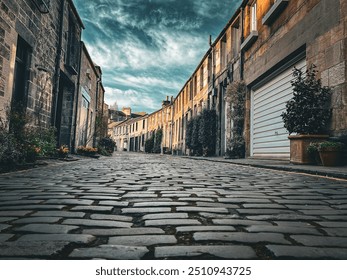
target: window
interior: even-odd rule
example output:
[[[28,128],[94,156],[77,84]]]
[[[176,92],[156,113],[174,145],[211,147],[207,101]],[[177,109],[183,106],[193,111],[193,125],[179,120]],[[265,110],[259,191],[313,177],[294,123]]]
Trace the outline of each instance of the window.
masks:
[[[202,90],[203,86],[203,78],[204,70],[204,66],[202,65],[200,69],[200,90]]]
[[[257,29],[257,6],[256,1],[251,7],[251,16],[250,21],[251,19],[250,26],[250,32],[258,30]]]
[[[221,70],[223,70],[225,68],[226,64],[226,36],[225,36],[221,39],[220,46],[220,60]]]
[[[20,37],[18,37],[17,46],[15,65],[14,79],[12,101],[12,109],[18,113],[24,113],[25,108],[27,104],[27,83],[29,76],[29,71],[31,56],[31,49],[29,45]]]
[[[290,0],[275,0],[273,3],[273,4],[269,10],[265,15],[262,20],[262,24],[267,25],[271,25],[278,17],[286,7],[289,1]]]

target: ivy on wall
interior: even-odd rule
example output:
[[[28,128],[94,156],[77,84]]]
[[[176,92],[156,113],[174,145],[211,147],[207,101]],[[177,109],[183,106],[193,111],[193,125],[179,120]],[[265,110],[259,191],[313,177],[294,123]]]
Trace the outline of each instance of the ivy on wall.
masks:
[[[228,85],[226,92],[225,100],[229,105],[227,109],[227,119],[228,123],[227,128],[227,145],[226,156],[232,158],[245,158],[245,141],[243,133],[244,133],[245,108],[246,94],[246,85],[242,82],[235,82]]]
[[[216,114],[215,110],[204,109],[200,115],[194,117],[187,123],[186,134],[186,143],[187,147],[191,150],[191,154],[199,156],[201,155],[206,156],[210,156],[215,154],[216,140]]]

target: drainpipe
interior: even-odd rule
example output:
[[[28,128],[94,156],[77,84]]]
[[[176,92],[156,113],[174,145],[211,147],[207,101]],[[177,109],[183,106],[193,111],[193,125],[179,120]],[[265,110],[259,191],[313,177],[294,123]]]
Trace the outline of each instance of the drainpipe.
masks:
[[[244,50],[241,50],[240,57],[240,80],[242,81],[244,78]],[[242,6],[241,11],[241,41],[240,41],[242,45],[242,43],[244,40],[244,9]]]
[[[64,12],[65,0],[61,0],[60,8],[59,29],[58,45],[57,52],[55,70],[55,76],[53,96],[53,102],[52,107],[53,109],[51,115],[52,118],[51,123],[54,128],[56,126],[57,116],[58,98],[59,94],[60,80],[60,64],[62,57],[62,46],[63,32]],[[58,134],[58,143],[59,141],[60,136]]]
[[[98,77],[96,83],[96,89],[95,106],[95,118],[97,118],[99,114],[98,113],[98,106],[99,90],[101,79],[102,78]],[[93,145],[95,148],[96,144],[97,137],[96,133],[97,129],[97,124],[95,120],[94,125],[94,132]],[[102,126],[101,122],[99,125],[100,126]],[[100,121],[102,122],[102,118]]]
[[[78,70],[77,87],[76,92],[77,90],[75,105],[75,110],[74,127],[73,136],[72,147],[72,152],[74,153],[76,152],[75,147],[76,149],[76,145],[77,127],[77,122],[79,110],[78,112],[79,105],[78,107],[80,92],[80,86],[81,72],[82,56],[84,43],[82,42],[80,42],[80,56]]]

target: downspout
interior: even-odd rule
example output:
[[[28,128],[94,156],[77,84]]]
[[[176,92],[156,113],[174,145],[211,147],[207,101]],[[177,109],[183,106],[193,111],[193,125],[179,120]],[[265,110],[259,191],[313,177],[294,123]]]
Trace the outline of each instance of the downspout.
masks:
[[[244,50],[241,50],[240,57],[240,80],[243,81],[244,77]],[[240,41],[242,45],[242,43],[244,40],[244,9],[242,6],[241,11],[241,41]]]
[[[98,106],[99,90],[100,83],[102,78],[98,77],[96,83],[96,90],[95,107],[95,118],[98,118],[99,114],[98,113]],[[96,146],[97,134],[96,135],[97,127],[97,123],[95,120],[94,125],[94,131],[93,144],[94,148]],[[99,126],[103,125],[100,122]],[[102,121],[101,119],[100,121]]]
[[[84,43],[82,42],[80,42],[80,56],[78,69],[77,88],[76,90],[77,94],[75,104],[75,111],[74,126],[72,146],[72,152],[75,153],[76,151],[76,145],[77,127],[77,122],[79,110],[78,112],[79,105],[78,107],[79,102],[80,90],[81,69],[82,59],[83,47]]]
[[[58,45],[57,52],[55,70],[55,77],[54,86],[55,84],[53,95],[53,104],[52,118],[51,123],[54,128],[56,126],[57,116],[57,111],[58,101],[60,82],[60,64],[62,57],[62,46],[63,32],[64,12],[65,0],[61,0],[59,24],[60,24],[59,29]],[[58,134],[58,143],[59,141],[60,136]]]

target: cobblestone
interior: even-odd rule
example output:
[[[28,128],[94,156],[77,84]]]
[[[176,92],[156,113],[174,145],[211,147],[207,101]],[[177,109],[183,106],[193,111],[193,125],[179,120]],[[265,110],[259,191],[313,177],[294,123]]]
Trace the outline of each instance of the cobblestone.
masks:
[[[225,246],[175,246],[157,247],[155,250],[155,258],[189,257],[188,258],[202,255],[207,254],[205,255],[210,255],[221,258],[232,259],[251,259],[256,258],[256,254],[254,250],[250,247],[244,246],[238,246],[234,245],[232,246]]]
[[[130,227],[134,224],[126,222],[122,222],[106,220],[101,220],[81,219],[67,219],[65,220],[64,220],[63,224],[68,225],[88,226],[91,227],[102,227],[113,228],[117,227],[126,228]]]
[[[231,233],[209,232],[196,232],[193,237],[195,241],[225,241],[232,242],[253,243],[266,242],[270,243],[285,244],[290,244],[289,241],[285,240],[284,235],[276,233],[247,233],[243,232]]]
[[[109,240],[108,244],[113,245],[120,245],[139,246],[149,246],[153,245],[170,244],[175,244],[177,243],[177,239],[172,235],[137,235],[135,236],[126,236],[110,237]]]
[[[162,220],[159,219],[155,220],[146,220],[145,223],[146,226],[162,226],[179,225],[194,225],[201,224],[198,220],[190,219],[166,219]]]
[[[158,228],[151,228],[147,227],[149,228],[139,228],[119,229],[89,229],[83,230],[83,233],[88,234],[100,236],[108,236],[127,235],[135,235],[156,234],[163,234],[165,233],[162,229]]]
[[[56,224],[29,224],[31,225],[27,225],[15,228],[14,231],[19,232],[26,232],[45,233],[67,233],[78,228],[77,226],[73,226]]]
[[[99,245],[101,246],[91,248],[87,248],[75,249],[73,251],[69,256],[70,257],[80,259],[93,259],[98,258],[114,260],[138,260],[142,258],[149,250],[145,247],[126,246],[118,245]]]
[[[67,246],[70,242],[62,241],[53,241],[55,242],[49,241],[50,242],[44,241],[34,241],[28,242],[17,241],[13,242],[0,242],[0,257],[8,257],[27,258],[34,257],[32,258],[41,257],[48,258],[53,255],[57,254]]]
[[[347,181],[233,165],[212,160],[201,162],[182,157],[129,153],[117,153],[112,157],[103,157],[98,160],[85,160],[5,174],[0,176],[0,258],[71,259],[245,259],[347,259]]]
[[[347,255],[347,249],[335,248],[327,248],[296,246],[292,246],[270,245],[265,246],[273,253],[275,257],[282,258],[287,258],[310,259],[346,259]]]
[[[17,241],[25,241],[29,242],[34,241],[66,241],[76,243],[80,243],[87,244],[93,242],[95,239],[95,237],[91,235],[81,234],[26,234],[19,238]]]

